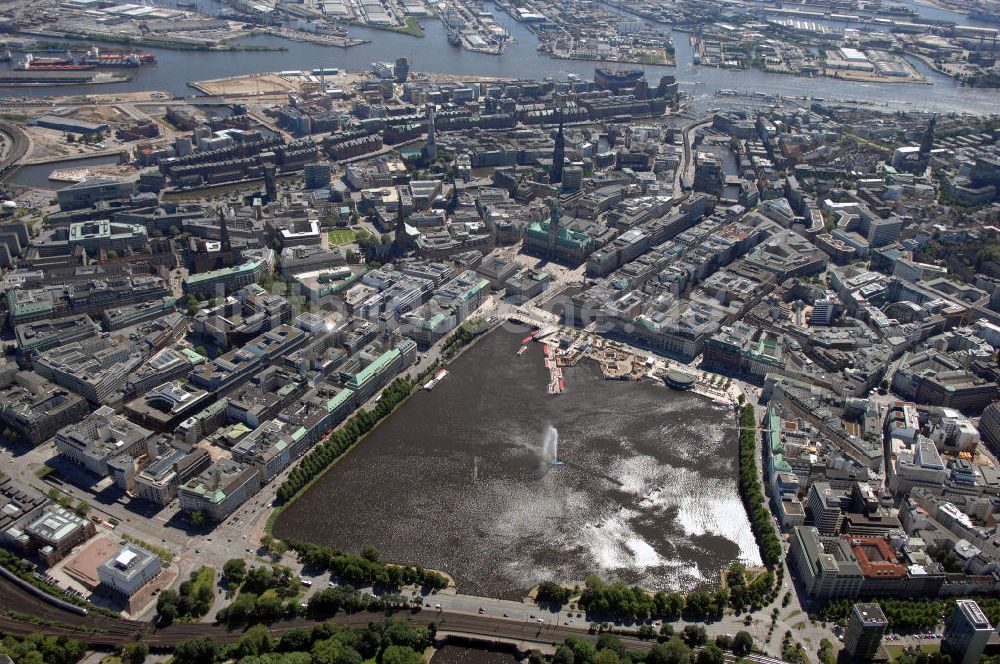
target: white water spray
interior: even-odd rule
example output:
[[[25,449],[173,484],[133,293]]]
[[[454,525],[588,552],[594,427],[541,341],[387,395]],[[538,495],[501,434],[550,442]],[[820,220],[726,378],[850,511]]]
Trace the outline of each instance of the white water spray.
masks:
[[[542,460],[553,465],[562,465],[558,458],[558,431],[553,425],[547,425],[543,434],[542,451]]]

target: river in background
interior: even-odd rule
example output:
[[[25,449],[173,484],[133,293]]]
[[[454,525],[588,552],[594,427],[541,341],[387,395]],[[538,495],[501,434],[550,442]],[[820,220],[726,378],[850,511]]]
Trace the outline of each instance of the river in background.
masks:
[[[451,374],[430,392],[421,390],[280,515],[274,529],[276,537],[304,539],[357,552],[372,544],[389,560],[443,570],[455,577],[462,593],[520,599],[529,588],[546,579],[580,583],[592,572],[651,588],[685,590],[718,584],[719,571],[735,560],[758,566],[761,560],[737,489],[737,441],[732,411],[693,394],[672,391],[659,382],[608,382],[590,360],[565,370],[567,391],[556,397],[545,394],[548,377],[540,344],[532,344],[522,356],[515,356],[523,335],[497,330],[452,363]],[[557,431],[559,465],[552,465],[543,445],[549,426]]]
[[[265,35],[241,40],[239,44],[288,48],[283,52],[216,52],[146,49],[158,56],[157,64],[130,71],[135,77],[133,81],[95,86],[63,86],[7,89],[6,93],[13,96],[59,95],[122,91],[161,90],[177,95],[195,94],[186,82],[268,71],[305,70],[321,67],[335,67],[355,71],[367,70],[374,61],[391,61],[400,55],[410,58],[412,71],[509,78],[564,79],[571,73],[589,80],[600,63],[554,59],[537,52],[538,41],[532,32],[491,3],[483,3],[508,30],[515,41],[501,57],[471,52],[448,46],[443,25],[433,17],[420,20],[427,35],[422,39],[392,32],[351,26],[351,35],[371,41],[367,44],[346,49],[290,41]],[[888,105],[895,108],[947,112],[996,113],[1000,92],[962,88],[945,76],[922,70],[933,84],[866,84],[822,77],[810,78],[766,73],[755,70],[736,71],[693,66],[687,32],[674,32],[677,67],[641,66],[653,85],[664,74],[676,74],[682,90],[692,95],[694,108],[702,111],[717,105],[716,90],[731,89],[775,95],[816,97],[831,100],[850,99]],[[917,4],[919,11],[932,13],[944,11]]]

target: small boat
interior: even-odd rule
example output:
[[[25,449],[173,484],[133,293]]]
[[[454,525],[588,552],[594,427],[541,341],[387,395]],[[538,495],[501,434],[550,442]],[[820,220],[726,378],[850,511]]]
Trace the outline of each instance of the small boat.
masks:
[[[445,378],[449,373],[447,369],[442,369],[435,373],[434,380],[437,382],[439,382]]]
[[[521,343],[524,344],[530,343],[534,338],[534,336],[533,335],[529,335],[522,339]]]
[[[521,356],[527,349],[527,345],[522,345],[519,349],[516,354],[517,356]]]
[[[435,379],[431,379],[423,385],[423,389],[429,391],[431,391],[435,385],[437,381]]]

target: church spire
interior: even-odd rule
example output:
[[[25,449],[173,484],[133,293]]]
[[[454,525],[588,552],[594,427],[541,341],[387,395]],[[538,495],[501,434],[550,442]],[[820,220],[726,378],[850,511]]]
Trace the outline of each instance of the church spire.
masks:
[[[550,184],[561,184],[565,153],[564,122],[562,109],[561,108],[558,112],[558,131],[555,139],[555,143],[549,180]]]
[[[219,210],[220,230],[220,236],[221,252],[228,252],[231,250],[231,246],[228,228],[228,223],[224,208],[220,206]]]
[[[437,150],[435,126],[435,110],[433,104],[427,104],[428,122],[427,138],[424,150],[426,157],[430,160],[435,160],[437,157]]]
[[[936,113],[931,118],[926,129],[919,149],[916,167],[914,171],[916,175],[923,175],[929,163],[930,156],[933,146],[934,133],[937,119]]]

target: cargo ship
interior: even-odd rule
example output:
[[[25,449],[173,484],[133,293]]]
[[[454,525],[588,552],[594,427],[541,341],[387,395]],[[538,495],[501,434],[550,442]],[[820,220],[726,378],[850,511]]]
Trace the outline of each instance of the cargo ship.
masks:
[[[93,69],[94,65],[80,64],[75,63],[71,55],[67,52],[65,56],[59,57],[35,57],[32,53],[25,54],[23,58],[18,59],[15,63],[12,68],[18,71],[76,71]]]
[[[26,54],[26,59],[36,65],[57,65],[74,64],[74,59],[72,55],[68,50],[65,53],[61,55],[37,57],[30,53]]]
[[[120,67],[135,68],[148,63],[155,62],[156,58],[154,54],[140,53],[129,53],[118,51],[109,51],[103,52],[95,46],[90,49],[81,57],[80,62],[84,64],[92,65],[102,67]]]

